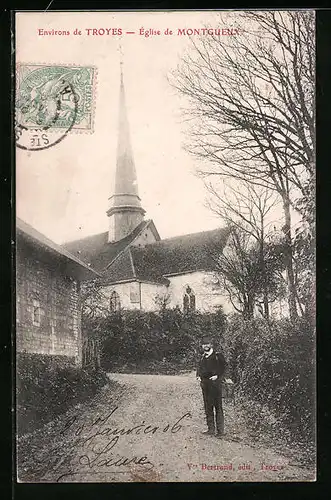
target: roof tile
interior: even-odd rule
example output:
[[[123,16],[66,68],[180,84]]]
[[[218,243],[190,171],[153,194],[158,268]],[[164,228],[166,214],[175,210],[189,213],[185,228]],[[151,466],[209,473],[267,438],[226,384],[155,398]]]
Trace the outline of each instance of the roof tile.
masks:
[[[213,271],[215,266],[213,255],[222,252],[226,243],[228,236],[228,228],[221,228],[214,230],[190,234],[162,240],[156,243],[150,244],[143,248],[132,247],[131,251],[137,278],[142,279],[146,279],[154,281],[173,274],[183,274],[195,271]]]
[[[126,237],[116,242],[112,243],[108,243],[108,232],[86,237],[82,239],[66,243],[62,246],[77,257],[93,267],[95,269],[100,272],[104,271],[109,265],[127,246],[131,244],[136,237],[151,221],[143,221]]]

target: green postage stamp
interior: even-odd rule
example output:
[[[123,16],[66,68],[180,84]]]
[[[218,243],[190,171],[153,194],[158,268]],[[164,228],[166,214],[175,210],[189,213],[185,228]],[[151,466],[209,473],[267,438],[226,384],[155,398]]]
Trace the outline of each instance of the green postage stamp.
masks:
[[[27,64],[22,63],[17,65],[16,80],[16,122],[24,129],[43,129],[49,132],[56,131],[62,131],[93,132],[95,97],[96,68],[89,66],[59,65]]]

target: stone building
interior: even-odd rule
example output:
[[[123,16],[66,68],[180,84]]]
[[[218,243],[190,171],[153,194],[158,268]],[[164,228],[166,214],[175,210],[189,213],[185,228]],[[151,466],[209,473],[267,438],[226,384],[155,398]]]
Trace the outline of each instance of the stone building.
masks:
[[[169,306],[206,311],[211,311],[221,305],[227,313],[231,308],[225,296],[221,293],[214,280],[215,256],[222,252],[228,238],[228,229],[224,228],[175,237],[162,240],[153,221],[144,219],[145,211],[142,206],[138,191],[137,177],[131,144],[129,125],[125,101],[125,92],[122,73],[121,75],[119,109],[118,141],[114,189],[109,199],[109,208],[107,212],[109,220],[109,228],[107,232],[66,243],[63,247],[102,275],[103,293],[110,309],[124,308],[129,309],[156,310],[160,301],[166,300]]]
[[[80,300],[80,284],[82,280],[88,280],[99,277],[97,273],[63,248],[50,240],[22,220],[16,219],[16,233],[17,237],[16,252],[16,348],[17,354],[37,354],[62,357],[80,366],[82,359],[82,350]]]

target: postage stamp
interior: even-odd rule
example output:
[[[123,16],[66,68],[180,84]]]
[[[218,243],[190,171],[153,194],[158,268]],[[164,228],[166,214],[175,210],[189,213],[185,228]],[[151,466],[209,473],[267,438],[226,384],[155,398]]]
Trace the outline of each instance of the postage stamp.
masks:
[[[59,142],[71,131],[89,133],[93,132],[96,68],[91,66],[46,65],[36,64],[18,64],[16,76],[15,125],[16,143],[19,148],[35,150],[48,148]]]

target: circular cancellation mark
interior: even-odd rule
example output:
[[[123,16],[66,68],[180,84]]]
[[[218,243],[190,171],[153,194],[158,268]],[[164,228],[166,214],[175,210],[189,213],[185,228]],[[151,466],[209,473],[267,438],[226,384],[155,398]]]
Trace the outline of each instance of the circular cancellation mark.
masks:
[[[74,90],[73,85],[62,78],[58,83],[59,85],[56,93],[47,93],[39,97],[39,99],[33,98],[16,106],[15,127],[16,146],[24,150],[36,151],[47,149],[54,146],[63,140],[75,124],[78,107],[78,97]],[[24,124],[31,112],[35,118],[36,127],[28,126]],[[61,119],[65,113],[65,120]]]

